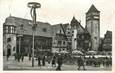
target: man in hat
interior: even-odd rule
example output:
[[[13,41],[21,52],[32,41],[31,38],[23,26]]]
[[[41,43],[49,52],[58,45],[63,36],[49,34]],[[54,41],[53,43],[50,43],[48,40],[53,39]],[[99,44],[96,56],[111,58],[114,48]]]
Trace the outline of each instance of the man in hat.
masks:
[[[55,66],[56,68],[56,56],[54,54],[52,61],[52,67]]]
[[[62,65],[62,58],[61,54],[58,54],[58,57],[57,62],[58,66],[57,66],[56,70],[59,70],[60,72]]]
[[[77,61],[78,63],[78,70],[80,70],[80,67],[83,66],[83,70],[87,70],[85,68],[84,61],[84,57],[82,56],[80,56]]]

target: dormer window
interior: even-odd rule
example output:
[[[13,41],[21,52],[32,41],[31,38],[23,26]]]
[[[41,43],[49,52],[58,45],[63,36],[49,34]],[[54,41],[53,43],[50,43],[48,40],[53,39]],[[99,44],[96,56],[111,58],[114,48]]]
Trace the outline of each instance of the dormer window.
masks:
[[[41,29],[44,31],[42,32],[47,32],[47,29],[45,28]]]

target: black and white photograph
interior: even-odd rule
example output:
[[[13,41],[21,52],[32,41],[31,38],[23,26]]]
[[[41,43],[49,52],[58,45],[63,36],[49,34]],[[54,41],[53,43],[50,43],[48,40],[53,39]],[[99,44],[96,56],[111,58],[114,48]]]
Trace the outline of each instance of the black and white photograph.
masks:
[[[113,56],[114,58],[113,51],[113,37],[112,37],[114,29],[115,21],[115,0],[0,0],[0,33],[2,37],[1,40],[0,58],[2,58],[0,63],[3,65],[1,66],[3,71],[59,71],[111,71],[115,68],[113,62]]]

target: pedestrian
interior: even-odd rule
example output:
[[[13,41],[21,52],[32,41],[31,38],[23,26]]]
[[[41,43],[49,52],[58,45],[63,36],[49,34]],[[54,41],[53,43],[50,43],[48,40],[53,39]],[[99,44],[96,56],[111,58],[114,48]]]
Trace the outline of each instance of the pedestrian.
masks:
[[[22,53],[21,57],[22,63],[24,59],[24,53]]]
[[[56,70],[61,71],[62,63],[62,57],[60,53],[58,56],[57,62],[58,66],[57,66]]]
[[[15,62],[17,59],[17,53],[14,53]]]
[[[29,62],[31,59],[32,53],[32,49],[30,47],[29,50],[29,54],[28,52],[29,56]]]
[[[25,50],[23,47],[21,50],[21,60],[23,63],[24,58]]]
[[[54,54],[52,61],[52,68],[53,66],[56,67],[56,56]]]
[[[20,62],[21,54],[19,52],[17,56],[18,62]]]
[[[31,59],[31,54],[29,52],[29,62]]]
[[[50,56],[47,56],[47,61],[49,65],[50,63],[51,59],[50,61]]]
[[[95,68],[96,67],[97,61],[97,60],[93,55],[92,60],[92,64]]]
[[[45,66],[45,61],[46,57],[44,56],[43,55],[42,61],[42,65]]]
[[[7,56],[7,62],[8,60],[10,55],[9,54],[8,52],[7,54],[6,58]]]
[[[108,67],[109,65],[109,60],[107,56],[105,59],[105,66]]]
[[[7,56],[7,62],[9,58],[9,57],[11,54],[10,48],[11,49],[9,46],[7,49],[7,54],[6,58]]]
[[[82,65],[83,69],[83,70],[87,70],[85,68],[84,61],[85,63],[84,58],[83,56],[80,56],[77,61],[78,63],[78,69],[79,71]]]
[[[112,64],[112,57],[110,55],[109,62],[110,67]]]
[[[41,58],[42,57],[38,56],[38,66],[41,66]]]
[[[22,63],[24,58],[23,54],[22,53],[21,58]]]

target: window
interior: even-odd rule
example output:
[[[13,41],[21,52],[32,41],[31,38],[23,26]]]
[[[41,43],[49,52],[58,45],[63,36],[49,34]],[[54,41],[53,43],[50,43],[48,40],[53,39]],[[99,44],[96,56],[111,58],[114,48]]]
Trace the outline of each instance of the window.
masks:
[[[61,34],[61,29],[60,32]]]
[[[65,45],[65,41],[63,41],[63,45]]]
[[[97,41],[97,37],[93,37],[96,39]]]
[[[13,51],[15,51],[15,47],[14,46]]]
[[[13,28],[14,27],[10,26],[10,33],[13,33]]]
[[[70,34],[70,32],[67,33]]]
[[[8,33],[8,26],[5,26],[5,33]]]
[[[12,33],[14,33],[14,26],[12,29]]]
[[[15,33],[15,27],[12,25],[5,25],[4,28],[4,33]]]
[[[14,33],[16,33],[16,28],[14,26]]]
[[[8,27],[8,32],[9,34],[11,29],[9,25]]]
[[[9,38],[8,37],[7,42],[10,42],[11,40],[11,38]]]
[[[58,44],[61,45],[62,41],[58,41]]]
[[[47,29],[45,28],[43,28],[43,32],[47,32]]]
[[[78,40],[76,39],[75,37],[74,41]]]

